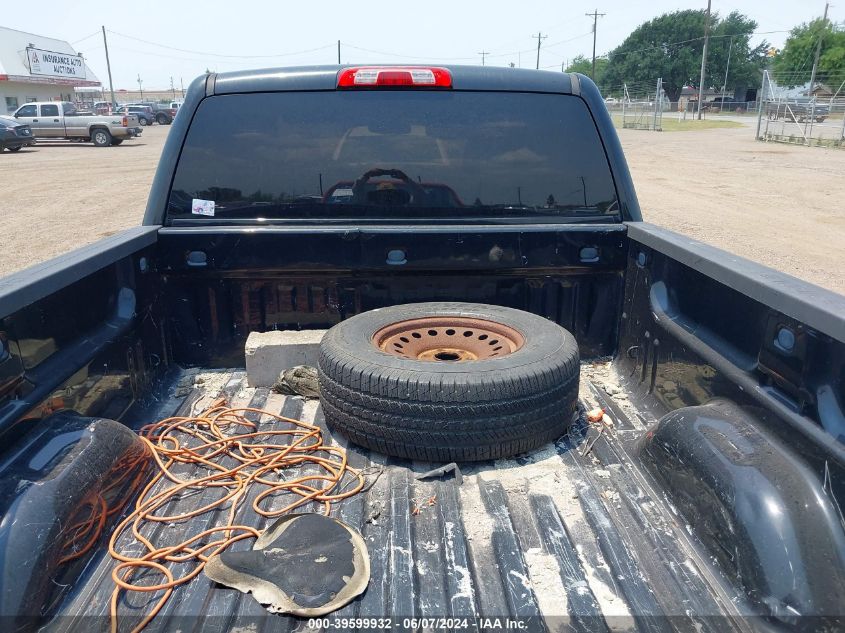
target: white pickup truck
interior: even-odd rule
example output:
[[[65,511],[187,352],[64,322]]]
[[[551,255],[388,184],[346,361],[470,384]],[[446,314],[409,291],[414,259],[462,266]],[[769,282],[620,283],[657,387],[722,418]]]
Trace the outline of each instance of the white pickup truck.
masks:
[[[139,136],[142,130],[136,115],[101,115],[79,112],[74,104],[69,102],[32,102],[22,106],[13,114],[16,119],[31,126],[34,136],[40,139],[59,139],[91,141],[96,146],[103,147],[121,144],[124,140]]]

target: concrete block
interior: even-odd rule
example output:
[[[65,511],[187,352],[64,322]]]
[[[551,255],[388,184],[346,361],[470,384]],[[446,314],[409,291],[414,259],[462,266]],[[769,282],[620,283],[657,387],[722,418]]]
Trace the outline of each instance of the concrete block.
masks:
[[[271,387],[277,380],[281,371],[300,365],[317,366],[319,344],[327,330],[314,330],[292,331],[282,331],[254,332],[250,333],[245,345],[245,360],[248,385],[252,387]]]

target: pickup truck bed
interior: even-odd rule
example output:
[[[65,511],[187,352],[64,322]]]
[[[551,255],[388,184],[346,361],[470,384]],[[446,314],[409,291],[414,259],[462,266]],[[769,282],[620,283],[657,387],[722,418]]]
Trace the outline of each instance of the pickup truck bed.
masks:
[[[581,362],[578,418],[555,443],[507,460],[461,465],[463,479],[417,480],[436,465],[398,460],[348,446],[352,466],[365,469],[371,487],[333,506],[333,511],[364,534],[373,566],[366,593],[316,626],[325,630],[444,630],[843,631],[845,596],[845,298],[641,220],[633,184],[601,95],[587,77],[529,70],[454,67],[450,89],[348,87],[341,80],[365,69],[325,67],[207,75],[195,81],[167,140],[142,226],[0,280],[0,631],[108,632],[113,569],[106,540],[128,508],[141,448],[132,431],[168,416],[204,410],[221,391],[232,405],[253,405],[326,426],[320,406],[245,386],[245,345],[251,332],[328,329],[385,308],[423,302],[473,302],[521,310],[564,326],[577,342]],[[309,631],[309,621],[268,614],[255,600],[199,576],[177,589],[144,631]],[[158,545],[178,544],[212,524],[213,516],[148,525]],[[118,632],[132,631],[161,596],[132,592],[120,595]],[[217,501],[213,491],[180,498],[169,518]],[[530,387],[538,377],[504,369],[495,384]],[[435,71],[377,69],[376,76],[435,79]],[[584,422],[584,412],[607,406],[611,429]],[[260,530],[269,524],[246,504],[239,520]],[[559,409],[562,433],[574,409],[569,399]],[[480,619],[423,622],[405,618],[476,616]],[[161,575],[137,572],[136,581],[158,585]],[[550,161],[540,170],[526,139]],[[352,180],[344,197],[332,186]],[[487,194],[474,190],[477,181],[490,182]],[[434,403],[450,394],[431,388]],[[326,429],[325,440],[347,445]],[[452,183],[468,193],[449,196]]]
[[[528,630],[645,630],[727,631],[748,626],[731,615],[737,613],[736,597],[726,593],[690,545],[687,525],[672,513],[672,507],[655,494],[629,451],[629,442],[655,421],[636,416],[623,391],[611,399],[603,387],[615,384],[609,362],[598,361],[582,366],[581,418],[568,435],[538,451],[517,458],[462,466],[462,485],[451,474],[434,481],[418,481],[415,476],[435,468],[435,464],[385,458],[350,444],[327,429],[318,403],[248,387],[242,370],[174,375],[163,403],[139,408],[129,417],[140,425],[152,419],[197,412],[221,394],[234,406],[253,406],[320,425],[327,440],[347,448],[352,466],[365,469],[369,483],[365,491],[335,505],[332,513],[361,531],[368,545],[373,577],[365,594],[329,617],[339,624],[346,618],[392,616],[395,627],[406,617],[467,617],[470,630],[478,626],[474,616],[518,618]],[[146,631],[286,631],[306,628],[305,620],[268,614],[252,597],[213,583],[202,574],[175,592]],[[107,630],[114,561],[105,552],[93,559],[47,630],[59,632]],[[155,601],[135,594],[121,597],[121,631],[130,626],[134,610],[140,619]],[[613,432],[601,434],[584,424],[583,407],[606,406],[614,422]],[[207,513],[191,520],[202,524],[155,525],[154,529],[171,533],[164,542],[176,542],[212,520]],[[209,502],[208,492],[181,501],[169,510],[185,513]],[[184,399],[172,395],[191,378],[197,384]],[[268,521],[247,511],[246,520],[262,530]],[[418,515],[411,514],[415,503],[422,508]]]

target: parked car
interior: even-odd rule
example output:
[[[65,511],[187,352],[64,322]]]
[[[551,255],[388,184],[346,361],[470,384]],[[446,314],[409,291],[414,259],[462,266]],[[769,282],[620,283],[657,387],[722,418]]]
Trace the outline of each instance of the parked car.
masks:
[[[136,115],[141,126],[147,126],[152,125],[155,121],[155,115],[152,108],[148,105],[122,105],[114,112],[119,115],[128,114]]]
[[[10,117],[0,116],[0,151],[7,149],[12,152],[17,152],[23,147],[28,146],[32,146],[36,144],[36,140],[29,125],[22,123],[15,119]]]
[[[786,100],[775,102],[768,102],[766,108],[766,115],[771,120],[783,119],[790,122],[802,122],[811,120],[820,123],[825,121],[830,114],[830,106],[827,104],[817,103],[807,100]]]
[[[136,106],[150,107],[154,118],[154,121],[160,125],[168,125],[172,123],[175,113],[169,106],[158,103],[152,102],[143,102],[145,103],[126,104],[131,107]]]
[[[79,114],[74,104],[67,102],[32,102],[19,107],[14,114],[15,119],[30,126],[33,134],[36,138],[51,139],[62,139],[78,141],[91,141],[94,145],[102,147],[121,144],[123,141],[141,135],[141,130],[138,118],[135,114],[123,114],[101,115]]]
[[[725,96],[718,96],[704,103],[704,110],[707,111],[721,112],[728,111],[734,111],[738,108],[746,106],[745,102],[737,102],[733,97]]]
[[[604,99],[588,77],[557,72],[439,64],[435,67],[311,67],[204,75],[192,83],[150,189],[143,224],[0,280],[0,601],[5,631],[89,632],[111,630],[418,631],[616,631],[721,633],[843,631],[845,589],[845,297],[644,221],[633,182]],[[250,364],[267,367],[278,357],[315,364],[321,400],[306,403],[272,370],[267,383],[253,383]],[[272,545],[296,514],[330,513],[366,541],[351,553],[349,530],[322,530],[317,552],[299,527],[285,531],[290,547]],[[334,614],[320,608],[348,588],[344,580],[364,568],[363,595]],[[280,334],[268,348],[244,347],[251,333]],[[225,557],[236,570],[221,582],[208,571]],[[765,240],[765,208],[749,211]],[[690,199],[689,216],[713,210]]]

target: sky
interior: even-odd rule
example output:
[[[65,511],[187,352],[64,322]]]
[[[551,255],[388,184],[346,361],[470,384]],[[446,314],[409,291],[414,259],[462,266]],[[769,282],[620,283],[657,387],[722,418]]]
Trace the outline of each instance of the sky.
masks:
[[[108,78],[100,26],[106,26],[115,89],[137,89],[140,76],[143,89],[168,89],[172,82],[177,90],[207,69],[217,72],[254,68],[337,63],[337,40],[341,41],[342,63],[405,63],[480,64],[484,50],[487,64],[506,66],[511,63],[534,68],[538,33],[542,33],[540,68],[556,69],[579,54],[592,55],[592,18],[584,14],[598,10],[597,55],[613,50],[639,23],[674,10],[706,8],[706,0],[649,0],[596,0],[590,5],[574,1],[524,0],[519,2],[427,0],[423,2],[356,3],[333,0],[260,2],[149,0],[139,3],[105,3],[101,0],[40,0],[36,11],[5,11],[0,14],[0,25],[69,41],[106,86]],[[724,16],[736,9],[758,22],[754,43],[764,39],[780,48],[792,27],[820,16],[825,8],[822,0],[713,0],[713,10]],[[830,9],[829,18],[838,23],[845,23],[845,2]]]

